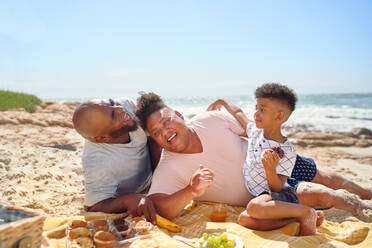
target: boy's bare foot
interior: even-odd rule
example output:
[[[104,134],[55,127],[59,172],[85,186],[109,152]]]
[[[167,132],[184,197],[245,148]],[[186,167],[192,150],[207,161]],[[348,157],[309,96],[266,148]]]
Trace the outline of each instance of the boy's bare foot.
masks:
[[[323,211],[319,210],[316,210],[317,218],[316,222],[316,226],[320,226],[323,222],[325,220],[325,216]]]
[[[300,218],[299,217],[300,225],[300,235],[303,236],[311,235],[315,235],[316,231],[316,227],[318,216],[315,210],[316,209],[310,208],[309,209],[308,213]]]

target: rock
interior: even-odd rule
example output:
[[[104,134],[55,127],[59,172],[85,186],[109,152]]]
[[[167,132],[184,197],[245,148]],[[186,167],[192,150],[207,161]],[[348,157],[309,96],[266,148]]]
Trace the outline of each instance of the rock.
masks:
[[[290,139],[290,142],[294,145],[304,147],[308,146],[308,145],[305,141],[297,139]]]
[[[351,131],[352,134],[356,136],[360,136],[363,135],[372,137],[372,131],[366,128],[353,128]]]
[[[11,110],[0,112],[0,125],[4,125],[8,124],[19,125],[24,124],[45,127],[57,126],[64,127],[73,128],[72,120],[72,116],[74,111],[79,102],[61,103],[52,102],[48,102],[44,104],[45,108],[37,107],[35,113],[29,113],[21,109]]]
[[[368,147],[370,145],[368,141],[364,140],[360,140],[356,142],[355,145],[355,146],[360,147]]]
[[[20,123],[15,119],[12,119],[6,116],[4,116],[6,115],[0,112],[0,125],[10,124],[17,125]]]

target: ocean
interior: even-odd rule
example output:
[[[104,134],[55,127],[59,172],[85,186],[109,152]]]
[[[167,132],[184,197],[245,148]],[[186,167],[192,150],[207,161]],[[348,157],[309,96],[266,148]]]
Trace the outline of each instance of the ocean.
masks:
[[[372,92],[365,94],[328,94],[298,95],[298,100],[296,108],[284,126],[285,130],[323,131],[342,132],[347,132],[354,128],[367,128],[372,130]],[[184,115],[187,120],[196,114],[206,110],[209,105],[217,99],[217,97],[163,97],[165,103],[171,107],[177,110]],[[228,100],[242,108],[249,118],[253,120],[253,114],[255,110],[255,100],[253,96],[241,95],[243,96],[226,96],[221,98]],[[47,99],[45,100],[66,101],[82,101],[86,99]]]

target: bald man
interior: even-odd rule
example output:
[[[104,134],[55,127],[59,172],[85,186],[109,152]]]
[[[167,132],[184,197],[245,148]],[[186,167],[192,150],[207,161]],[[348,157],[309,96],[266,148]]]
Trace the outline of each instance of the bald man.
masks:
[[[125,99],[105,100],[97,99],[82,103],[75,110],[73,117],[74,128],[85,140],[82,158],[82,163],[85,182],[85,208],[87,211],[113,213],[128,210],[134,215],[144,215],[150,221],[155,222],[155,210],[151,201],[144,195],[147,191],[151,183],[152,175],[152,164],[157,164],[160,154],[160,148],[156,143],[148,139],[144,131],[137,123],[134,113],[135,104],[130,100]]]

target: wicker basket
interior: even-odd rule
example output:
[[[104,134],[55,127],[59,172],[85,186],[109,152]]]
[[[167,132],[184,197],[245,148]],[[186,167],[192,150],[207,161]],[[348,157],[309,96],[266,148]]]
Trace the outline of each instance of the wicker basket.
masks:
[[[20,207],[16,207],[12,206],[4,207],[0,205],[0,248],[23,248],[28,247],[33,248],[40,247],[42,239],[42,233],[43,225],[45,218],[41,212],[31,209],[24,208]]]

